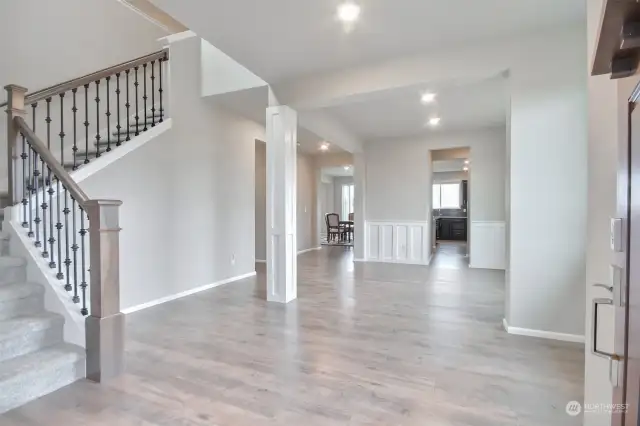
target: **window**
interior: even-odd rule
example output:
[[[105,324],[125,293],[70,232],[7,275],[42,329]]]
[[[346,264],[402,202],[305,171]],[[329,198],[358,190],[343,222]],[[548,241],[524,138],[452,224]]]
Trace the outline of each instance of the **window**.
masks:
[[[341,220],[348,220],[349,213],[354,213],[354,184],[349,184],[347,185],[342,185],[342,205]]]
[[[446,184],[433,184],[433,209],[457,209],[461,208],[461,193],[460,183],[450,183]]]

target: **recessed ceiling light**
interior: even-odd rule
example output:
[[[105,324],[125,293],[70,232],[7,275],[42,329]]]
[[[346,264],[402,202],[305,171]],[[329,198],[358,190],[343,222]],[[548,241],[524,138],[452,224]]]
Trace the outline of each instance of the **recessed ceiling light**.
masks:
[[[469,169],[469,168],[465,166],[463,169],[466,173]]]
[[[322,151],[328,151],[329,149],[329,144],[325,142],[326,143],[321,144],[319,149]]]
[[[357,21],[360,15],[361,10],[360,6],[356,4],[351,1],[347,1],[339,5],[337,11],[337,16],[339,20],[345,23],[353,23]]]
[[[344,166],[344,168],[347,172],[350,168],[350,166],[346,165],[348,166]]]
[[[440,124],[441,118],[439,117],[433,117],[429,119],[429,125],[434,126],[436,126]]]
[[[471,162],[469,160],[465,160],[464,163],[464,164],[468,164],[467,165]]]
[[[427,93],[423,93],[421,97],[421,103],[426,104],[427,104],[431,103],[435,101],[436,95],[435,93],[425,92]]]

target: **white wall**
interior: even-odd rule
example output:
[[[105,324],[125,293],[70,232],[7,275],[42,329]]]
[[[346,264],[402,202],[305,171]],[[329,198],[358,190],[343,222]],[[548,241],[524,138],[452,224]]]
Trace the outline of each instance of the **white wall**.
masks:
[[[121,261],[122,305],[123,309],[229,278],[254,272],[254,213],[255,209],[254,172],[255,139],[264,139],[264,127],[221,110],[200,97],[200,44],[198,38],[191,38],[171,45],[171,101],[173,114],[173,128],[82,182],[82,186],[90,196],[121,199],[124,203],[122,208]]]
[[[156,41],[160,37],[165,36],[166,32],[115,0],[57,0],[53,2],[44,2],[37,0],[22,0],[0,2],[0,16],[5,18],[0,28],[0,50],[3,58],[0,70],[0,86],[18,84],[34,91],[108,67],[160,49]],[[6,187],[6,149],[0,149],[0,176],[3,176],[1,187]],[[0,122],[0,146],[6,146],[6,123],[3,118]],[[3,89],[0,94],[0,103],[7,99]],[[67,141],[71,137],[67,131]],[[57,135],[59,128],[52,133]]]
[[[209,96],[252,88],[268,84],[224,53],[202,38],[201,43],[202,83],[202,96]]]
[[[510,261],[508,311],[507,322],[513,327],[584,336],[584,298],[587,192],[587,142],[586,77],[584,70],[586,56],[584,31],[570,33],[548,45],[546,49],[520,52],[513,60],[510,76],[511,95],[510,194]]]
[[[316,167],[312,157],[298,153],[297,164],[297,241],[298,252],[319,246],[316,225],[317,196],[316,191]],[[255,147],[256,159],[255,165],[256,169],[255,178],[255,226],[256,230],[255,239],[255,259],[260,260],[266,260],[266,144],[261,141],[256,141]]]

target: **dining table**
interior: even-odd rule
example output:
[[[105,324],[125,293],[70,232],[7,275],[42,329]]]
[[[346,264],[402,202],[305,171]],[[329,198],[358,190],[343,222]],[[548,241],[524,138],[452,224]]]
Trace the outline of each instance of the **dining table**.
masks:
[[[347,231],[346,234],[349,242],[350,240],[351,242],[351,236],[354,230],[353,228],[354,226],[354,221],[346,220],[347,221],[340,220],[339,223],[340,227],[344,227]]]

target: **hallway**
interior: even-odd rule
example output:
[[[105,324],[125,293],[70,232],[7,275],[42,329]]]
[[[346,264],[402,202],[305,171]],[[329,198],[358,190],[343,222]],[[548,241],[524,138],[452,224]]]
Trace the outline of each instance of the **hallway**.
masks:
[[[352,262],[352,252],[335,246],[299,256],[299,299],[284,307],[264,301],[264,265],[258,265],[258,277],[220,287],[127,316],[127,374],[103,387],[82,381],[0,417],[2,426],[119,425],[338,425],[563,426],[580,425],[581,417],[569,417],[564,411],[568,400],[582,401],[584,349],[581,345],[508,335],[502,328],[504,297],[504,272],[467,269],[465,257],[448,248],[437,253],[430,267]]]

